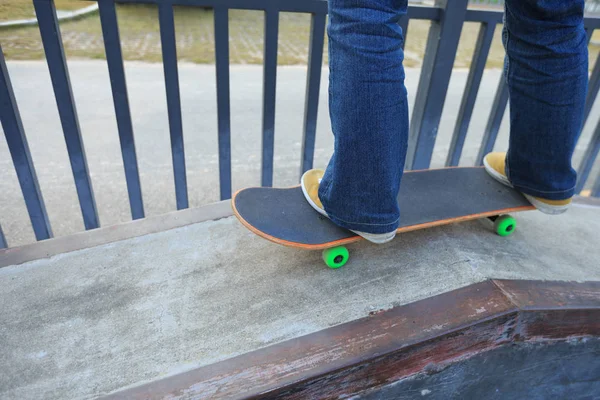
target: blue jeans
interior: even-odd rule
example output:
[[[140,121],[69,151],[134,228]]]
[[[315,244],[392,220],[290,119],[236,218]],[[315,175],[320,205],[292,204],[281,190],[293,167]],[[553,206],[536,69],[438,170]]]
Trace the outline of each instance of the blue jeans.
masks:
[[[408,111],[402,48],[403,34],[397,22],[407,12],[407,0],[329,0],[329,101],[331,122],[335,141],[333,154],[320,185],[319,196],[331,220],[344,228],[372,233],[386,233],[397,228],[400,216],[397,200],[407,150],[408,128]],[[530,195],[557,200],[573,196],[576,174],[571,165],[571,159],[583,120],[583,108],[587,91],[588,61],[586,36],[583,25],[584,0],[549,0],[544,2],[529,0],[507,0],[503,38],[507,54],[505,68],[510,97],[510,139],[507,163],[509,178],[516,188]]]

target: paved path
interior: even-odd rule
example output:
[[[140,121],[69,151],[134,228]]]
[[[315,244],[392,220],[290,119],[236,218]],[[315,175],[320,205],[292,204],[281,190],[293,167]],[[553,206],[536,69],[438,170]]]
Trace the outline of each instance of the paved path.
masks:
[[[9,62],[9,69],[33,157],[55,235],[60,236],[84,230],[47,67],[45,62]],[[130,216],[107,67],[105,61],[69,61],[69,68],[101,222],[105,226],[128,221]],[[162,64],[126,63],[126,71],[146,212],[148,216],[175,210],[175,205],[164,82]],[[218,174],[215,79],[214,67],[207,65],[181,64],[180,69],[181,93],[190,203],[193,207],[218,201]],[[260,179],[262,71],[260,66],[231,66],[232,157],[233,185],[235,189],[258,184]],[[280,187],[297,183],[300,160],[306,70],[302,67],[280,67],[278,73],[274,184]],[[30,242],[34,239],[3,134],[0,143],[0,222],[11,246]],[[485,72],[461,164],[471,165],[477,153],[500,74],[497,69]],[[468,72],[464,70],[456,70],[452,78],[432,163],[434,167],[443,166]],[[327,69],[323,71],[315,160],[315,166],[324,168],[333,150],[327,104]],[[411,108],[417,88],[419,70],[409,69],[406,74]],[[496,149],[505,149],[507,144],[507,122],[505,118]],[[600,109],[596,106],[592,115],[600,115]],[[589,127],[583,135],[589,138]]]

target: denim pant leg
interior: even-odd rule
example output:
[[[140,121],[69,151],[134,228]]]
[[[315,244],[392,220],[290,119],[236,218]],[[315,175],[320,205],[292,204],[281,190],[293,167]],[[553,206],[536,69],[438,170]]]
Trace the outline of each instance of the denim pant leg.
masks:
[[[337,224],[346,228],[372,233],[385,233],[398,228],[399,210],[397,199],[407,148],[408,124],[407,92],[404,83],[402,32],[397,22],[407,9],[407,0],[329,0],[329,102],[331,123],[334,136],[334,153],[329,163],[319,189],[319,196],[330,218]]]
[[[556,200],[566,199],[573,195],[577,175],[572,167],[571,160],[582,125],[588,75],[588,55],[586,37],[583,24],[584,0],[550,0],[542,2],[531,0],[505,0],[505,29],[503,37],[507,55],[505,72],[509,88],[510,100],[510,141],[507,159],[507,171],[514,186],[523,192],[535,196]]]

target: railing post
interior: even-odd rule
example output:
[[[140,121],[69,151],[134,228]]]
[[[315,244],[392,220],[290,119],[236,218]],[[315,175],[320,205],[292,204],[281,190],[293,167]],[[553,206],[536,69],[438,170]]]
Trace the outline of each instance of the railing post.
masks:
[[[402,37],[403,41],[402,42],[402,48],[404,51],[407,36],[407,32],[408,28],[409,20],[408,14],[404,14],[400,19],[398,23],[401,28],[402,32]]]
[[[162,54],[168,110],[172,159],[173,166],[176,200],[176,205],[178,210],[185,209],[189,207],[183,131],[178,70],[175,31],[173,9],[172,3],[168,1],[164,1],[158,4]]]
[[[73,95],[55,8],[53,0],[33,0],[42,41],[53,86],[55,96],[71,165],[85,228],[92,229],[100,226],[95,199],[89,173],[74,99]]]
[[[273,183],[274,147],[275,111],[276,103],[277,56],[278,41],[279,21],[279,13],[277,9],[272,6],[276,3],[269,2],[270,7],[265,10],[264,15],[264,37],[263,82],[263,100],[262,133],[262,152],[261,185],[270,187]]]
[[[592,189],[591,196],[594,197],[600,197],[600,175],[599,175]]]
[[[424,169],[429,168],[450,78],[464,20],[467,12],[468,0],[436,0],[436,6],[444,9],[440,21],[433,21],[429,32],[423,65],[409,131],[409,143],[406,163],[407,169]]]
[[[600,121],[596,127],[592,137],[589,143],[582,159],[579,167],[577,171],[578,173],[578,178],[577,183],[575,189],[575,193],[579,194],[581,192],[585,185],[593,168],[594,163],[600,151]],[[596,186],[597,189],[597,183]]]
[[[459,163],[478,92],[494,34],[496,24],[485,22],[481,24],[471,66],[462,99],[446,162],[446,166],[457,166]]]
[[[98,0],[100,19],[102,28],[106,55],[110,78],[114,106],[117,123],[122,156],[132,219],[139,219],[144,217],[144,210],[134,137],[125,75],[114,0]]]
[[[589,80],[584,109],[584,120],[582,125],[585,125],[585,121],[586,122],[595,100],[600,90],[600,57],[595,63],[591,74]]]
[[[228,7],[222,6],[215,6],[214,11],[215,47],[216,80],[217,94],[218,141],[219,155],[219,168],[220,196],[222,200],[231,198],[231,141],[230,98],[229,33]]]
[[[3,232],[2,229],[1,225],[0,227],[0,249],[3,249],[8,247],[8,245]]]
[[[326,14],[312,14],[311,18],[310,37],[310,43],[308,61],[307,81],[306,85],[302,143],[300,175],[313,167],[318,108],[322,67],[326,21]]]
[[[506,108],[509,98],[509,93],[508,88],[504,74],[502,74],[496,92],[491,111],[484,133],[482,141],[476,161],[476,165],[482,165],[484,156],[493,150],[499,130]]]
[[[12,86],[1,46],[0,47],[0,119],[19,182],[35,235],[37,240],[44,240],[52,237],[52,232],[44,202],[31,156]]]

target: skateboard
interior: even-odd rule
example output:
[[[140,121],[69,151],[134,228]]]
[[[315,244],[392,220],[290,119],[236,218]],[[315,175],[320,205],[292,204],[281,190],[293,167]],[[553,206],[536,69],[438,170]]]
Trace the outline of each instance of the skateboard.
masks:
[[[496,181],[481,167],[452,167],[448,168],[414,171],[408,171],[404,174],[398,199],[401,213],[400,225],[396,233],[401,233],[480,218],[488,218],[493,222],[495,232],[501,236],[508,236],[516,230],[516,220],[509,213],[535,209],[521,193]],[[232,199],[232,206],[234,213],[244,226],[259,236],[281,245],[310,250],[323,250],[323,260],[329,268],[339,268],[349,260],[349,253],[345,245],[364,239],[352,232],[336,225],[313,209],[305,199],[300,186],[288,188],[255,187],[243,189],[235,193]]]

